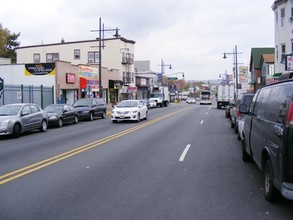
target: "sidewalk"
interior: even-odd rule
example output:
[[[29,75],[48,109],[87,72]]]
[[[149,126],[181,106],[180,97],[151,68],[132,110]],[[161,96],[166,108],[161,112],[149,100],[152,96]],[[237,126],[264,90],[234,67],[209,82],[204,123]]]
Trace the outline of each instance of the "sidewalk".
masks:
[[[112,105],[112,103],[110,103],[106,105],[107,109],[107,114],[105,115],[110,116],[111,114],[111,112],[113,108]]]

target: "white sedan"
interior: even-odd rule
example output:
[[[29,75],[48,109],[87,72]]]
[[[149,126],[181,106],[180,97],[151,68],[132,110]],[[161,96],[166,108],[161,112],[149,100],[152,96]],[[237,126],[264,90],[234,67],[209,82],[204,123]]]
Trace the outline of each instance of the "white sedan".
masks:
[[[147,119],[148,117],[148,111],[147,106],[146,106],[139,100],[123,100],[115,106],[113,110],[112,109],[111,118],[112,122],[115,123],[118,121],[126,120],[135,121],[139,122],[141,119]]]

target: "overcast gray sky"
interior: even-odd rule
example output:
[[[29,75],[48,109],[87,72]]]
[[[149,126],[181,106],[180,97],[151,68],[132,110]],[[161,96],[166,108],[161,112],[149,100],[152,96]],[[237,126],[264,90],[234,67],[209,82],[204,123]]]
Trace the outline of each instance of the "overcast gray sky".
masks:
[[[172,70],[165,68],[166,75],[184,71],[186,80],[196,80],[217,79],[220,74],[231,73],[233,65],[233,55],[229,55],[227,59],[223,59],[223,52],[232,52],[236,44],[238,48],[238,59],[239,65],[249,65],[251,47],[274,47],[274,14],[271,8],[273,0],[189,0],[150,0],[146,1],[134,0],[85,0],[81,1],[63,0],[13,0],[9,1],[1,1],[0,12],[0,23],[12,32],[21,33],[19,40],[22,46],[60,42],[63,37],[65,41],[73,41],[95,39],[98,33],[90,31],[98,28],[100,16],[106,28],[119,28],[121,36],[135,41],[135,60],[150,60],[152,71],[160,72],[160,65],[162,58],[165,64],[172,64]]]

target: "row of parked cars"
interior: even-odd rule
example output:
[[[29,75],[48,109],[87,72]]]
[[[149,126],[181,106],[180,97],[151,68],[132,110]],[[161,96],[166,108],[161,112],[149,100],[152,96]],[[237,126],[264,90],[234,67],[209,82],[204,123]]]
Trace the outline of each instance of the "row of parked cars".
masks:
[[[87,120],[91,121],[98,117],[103,119],[106,118],[107,108],[103,99],[95,98],[83,98],[76,101],[73,105],[67,104],[51,104],[43,109],[37,105],[32,103],[19,103],[0,106],[0,135],[10,135],[17,139],[24,132],[38,129],[43,132],[47,131],[48,126],[61,127],[65,124],[76,124],[81,120]],[[154,105],[150,105],[151,102],[147,102],[144,100],[123,100],[115,106],[111,113],[111,119],[113,123],[126,120],[139,122],[142,119],[148,119],[148,109],[156,107],[156,102]]]
[[[263,172],[264,178],[264,194],[266,199],[271,202],[276,201],[282,196],[293,201],[293,80],[282,81],[262,87],[254,94],[245,94],[242,99],[237,101],[235,105],[230,108],[230,113],[227,113],[228,106],[226,110],[226,116],[229,115],[232,127],[238,135],[238,139],[241,141],[242,151],[242,158],[244,162],[254,161],[259,169]]]
[[[103,99],[93,98],[83,98],[76,101],[73,105],[65,104],[50,104],[44,109],[35,104],[31,103],[19,103],[11,104],[0,106],[0,135],[11,135],[16,138],[26,131],[38,129],[43,132],[46,131],[48,126],[53,126],[62,127],[66,123],[72,123],[77,124],[81,120],[88,120],[92,121],[96,117],[106,118],[106,105]]]

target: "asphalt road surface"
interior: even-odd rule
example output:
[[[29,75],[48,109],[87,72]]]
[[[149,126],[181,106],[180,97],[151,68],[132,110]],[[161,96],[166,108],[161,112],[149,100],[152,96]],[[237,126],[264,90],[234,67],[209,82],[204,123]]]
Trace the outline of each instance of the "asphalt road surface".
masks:
[[[262,175],[254,163],[243,163],[241,157],[241,146],[223,110],[218,110],[215,105],[191,105],[182,103],[170,105],[166,108],[149,109],[149,119],[138,122],[124,122],[113,124],[109,118],[81,122],[76,125],[68,125],[61,128],[52,128],[43,133],[37,131],[24,134],[19,138],[0,137],[0,220],[81,219],[153,219],[158,220],[211,219],[256,219],[293,219],[293,202],[283,199],[276,203],[269,203],[264,199],[263,190]]]

